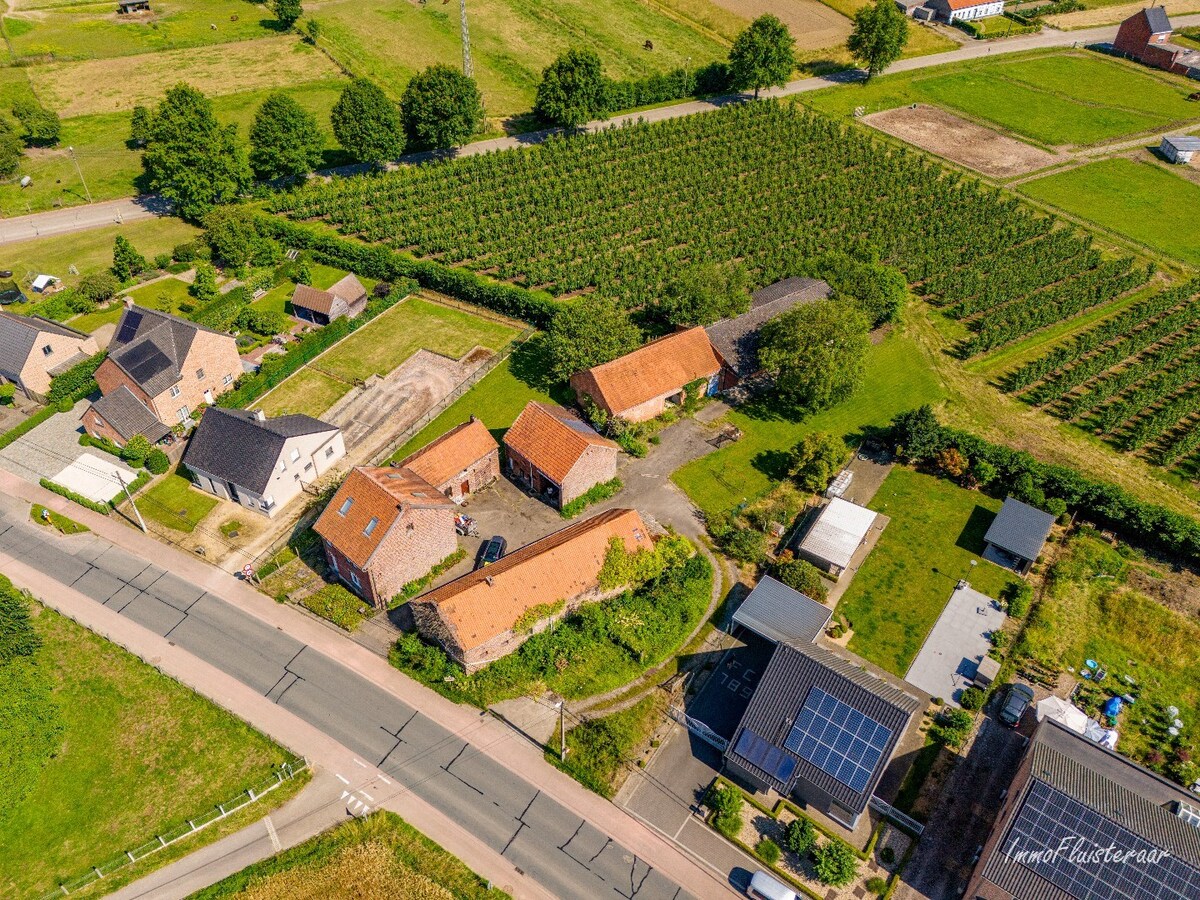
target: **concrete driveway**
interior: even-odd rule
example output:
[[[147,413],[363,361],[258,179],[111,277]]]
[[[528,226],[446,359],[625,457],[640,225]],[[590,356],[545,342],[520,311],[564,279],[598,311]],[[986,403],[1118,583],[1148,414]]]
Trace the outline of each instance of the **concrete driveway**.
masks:
[[[1006,618],[997,601],[967,586],[957,587],[906,674],[905,680],[935,697],[941,697],[949,704],[957,707],[959,693],[973,681],[979,664],[991,647],[990,634],[1002,628]]]
[[[105,477],[112,479],[114,491],[118,488],[113,470],[121,470],[123,480],[132,481],[136,473],[128,466],[117,458],[101,451],[89,451],[78,443],[83,431],[81,417],[91,403],[87,399],[77,402],[71,412],[55,414],[31,431],[0,451],[0,468],[34,484],[45,478],[53,480],[69,467],[90,481]],[[85,450],[95,456],[97,460],[73,465],[85,455]]]

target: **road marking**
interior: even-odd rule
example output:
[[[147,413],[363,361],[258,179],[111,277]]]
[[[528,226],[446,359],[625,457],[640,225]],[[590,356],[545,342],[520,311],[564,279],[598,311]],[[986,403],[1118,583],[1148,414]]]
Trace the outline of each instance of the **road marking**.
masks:
[[[277,854],[282,850],[282,846],[272,820],[268,815],[264,820],[267,832],[273,848]]]
[[[392,785],[392,781],[385,776],[381,774],[378,779],[388,785]]]
[[[364,790],[360,789],[359,793],[369,801],[373,803],[375,802],[374,798],[368,793]]]
[[[337,778],[343,783],[348,785],[351,782],[347,778],[343,777],[340,773],[334,773],[336,778]]]
[[[353,762],[361,767],[366,768],[370,768],[365,763],[356,758],[352,758]]]

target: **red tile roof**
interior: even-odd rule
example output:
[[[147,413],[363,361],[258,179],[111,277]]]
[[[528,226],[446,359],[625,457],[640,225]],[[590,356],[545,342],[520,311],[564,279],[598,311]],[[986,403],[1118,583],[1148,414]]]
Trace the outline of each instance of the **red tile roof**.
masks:
[[[453,503],[432,485],[412,470],[394,467],[355,467],[349,474],[313,526],[314,531],[329,542],[358,568],[365,568],[374,552],[405,509],[420,508],[453,507]],[[369,535],[365,533],[372,518],[377,520]]]
[[[293,306],[297,306],[327,315],[330,313],[335,297],[332,293],[313,288],[307,285],[297,284],[291,299]]]
[[[720,371],[721,364],[704,328],[699,326],[657,339],[622,357],[576,374],[571,380],[572,387],[589,395],[618,416],[624,411],[653,399],[675,392],[686,385],[701,378],[708,378]]]
[[[531,400],[504,436],[504,445],[521,455],[547,476],[560,484],[587,450],[593,446],[617,448],[617,444],[601,436],[574,413],[563,408]]]
[[[473,416],[469,421],[461,424],[403,460],[399,465],[415,472],[431,484],[440,487],[486,455],[498,449],[498,444],[483,423]]]
[[[653,549],[653,541],[638,512],[631,509],[611,509],[554,533],[512,553],[493,564],[462,576],[420,597],[414,602],[435,605],[442,619],[453,631],[461,648],[468,651],[511,629],[524,613],[537,605],[568,601],[598,587],[598,576],[612,537],[621,540],[628,552]]]

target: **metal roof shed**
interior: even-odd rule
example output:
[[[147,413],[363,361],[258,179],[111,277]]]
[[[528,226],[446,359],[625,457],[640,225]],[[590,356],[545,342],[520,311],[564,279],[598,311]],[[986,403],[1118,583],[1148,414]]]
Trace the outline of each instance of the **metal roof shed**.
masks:
[[[984,557],[990,561],[1016,570],[1021,574],[1026,574],[1041,552],[1055,520],[1054,516],[1009,496],[983,538],[986,546]]]
[[[876,518],[876,512],[835,497],[826,506],[799,545],[799,554],[838,577],[849,567],[853,555],[865,539]]]
[[[825,628],[831,616],[829,608],[769,576],[765,576],[742,602],[733,617],[734,622],[775,643],[813,643]]]

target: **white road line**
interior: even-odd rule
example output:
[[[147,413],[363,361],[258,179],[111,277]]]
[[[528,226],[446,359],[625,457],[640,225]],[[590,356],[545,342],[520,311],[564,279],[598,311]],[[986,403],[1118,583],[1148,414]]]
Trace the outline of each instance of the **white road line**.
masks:
[[[364,790],[359,789],[359,793],[369,801],[373,803],[375,802],[374,798],[368,793]]]
[[[361,767],[366,768],[370,768],[365,763],[356,758],[352,758],[353,762]]]
[[[349,780],[338,773],[334,773],[336,778],[337,778],[343,783],[348,785],[350,782]]]
[[[381,774],[378,779],[388,785],[392,785],[392,781],[385,776]]]
[[[282,850],[282,846],[272,820],[269,816],[264,819],[265,826],[273,848],[277,854]]]

